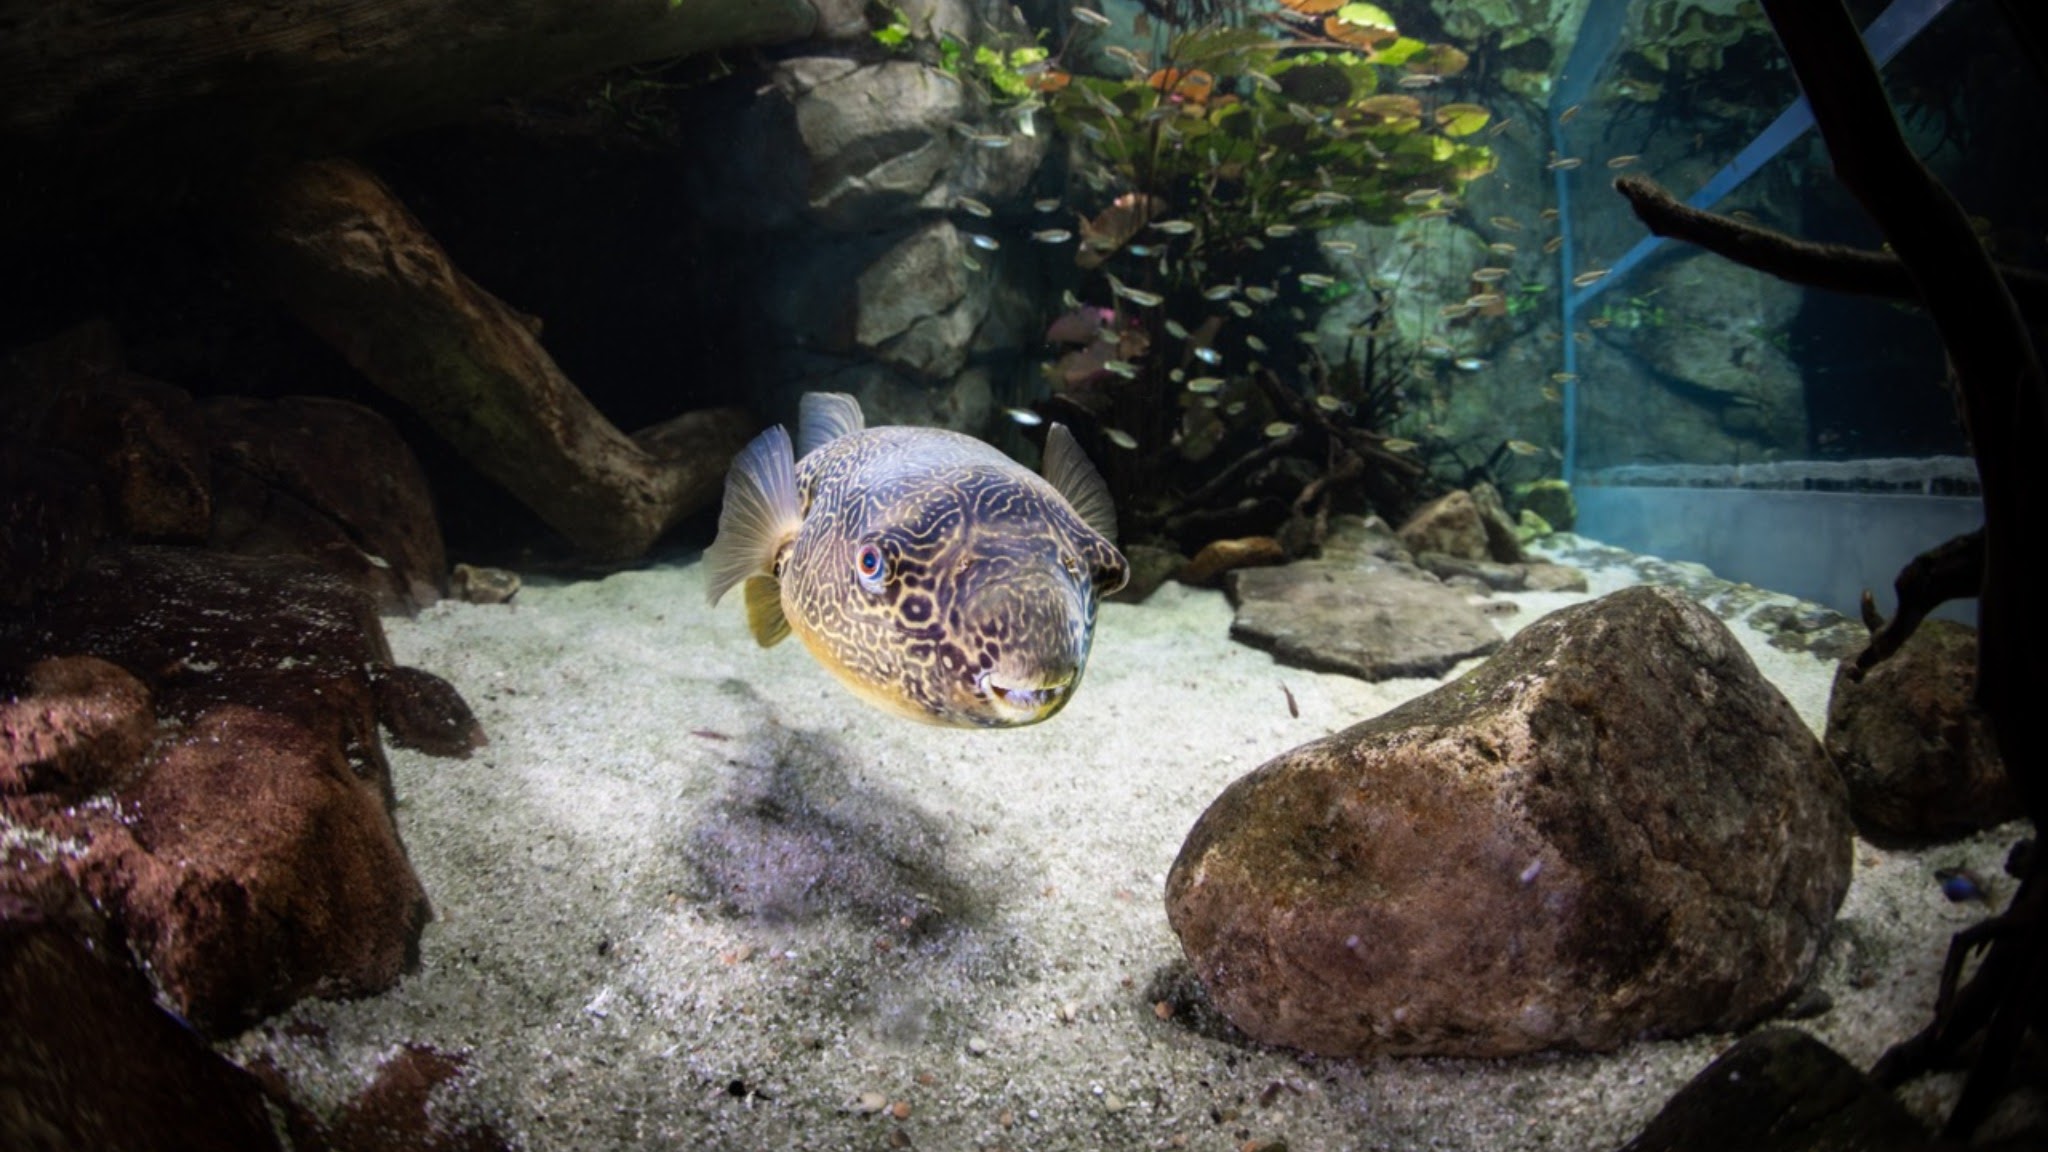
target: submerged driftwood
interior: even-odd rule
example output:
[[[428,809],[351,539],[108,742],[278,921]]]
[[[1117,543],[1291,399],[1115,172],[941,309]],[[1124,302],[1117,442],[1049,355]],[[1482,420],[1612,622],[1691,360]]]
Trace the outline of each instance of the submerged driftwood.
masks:
[[[374,385],[411,407],[475,467],[505,488],[583,551],[601,559],[628,559],[642,553],[668,526],[715,501],[731,458],[753,431],[748,416],[732,408],[690,413],[630,437],[612,425],[567,378],[537,340],[538,324],[469,280],[377,177],[354,163],[336,160],[300,165],[265,185],[256,198],[249,229],[252,260],[282,299]]]
[[[529,93],[611,68],[714,51],[859,31],[859,5],[848,0],[296,0],[160,0],[0,0],[0,139],[51,187],[74,185],[97,197],[141,193],[160,199],[168,182],[207,182],[217,170],[266,153],[304,158],[341,152],[392,133],[463,116],[490,100]]]
[[[1933,604],[1975,591],[1980,619],[1976,703],[1990,723],[2010,778],[2037,830],[2048,820],[2048,741],[2031,711],[2038,706],[2034,663],[2048,646],[2048,617],[2035,602],[2024,542],[2042,521],[2041,486],[2032,480],[2033,460],[2048,434],[2048,382],[2025,308],[2041,298],[2036,278],[2000,270],[1978,240],[1962,208],[1910,149],[1842,0],[1763,0],[1843,183],[1880,227],[1897,258],[1806,246],[1744,230],[1705,214],[1679,211],[1647,186],[1625,177],[1619,187],[1654,231],[1699,243],[1749,266],[1794,280],[1917,298],[1935,323],[1949,356],[1953,385],[1981,479],[1986,522],[1979,531],[1932,548],[1898,576],[1899,616],[1888,623],[1865,610],[1876,636],[1855,666],[1865,669],[1898,649]],[[1967,1062],[1971,1069],[1944,1135],[1964,1140],[1984,1124],[2005,1089],[2030,1030],[2039,1035],[2048,1019],[2048,854],[2036,843],[2007,864],[2021,882],[2005,911],[1953,937],[1933,1019],[1920,1033],[1888,1050],[1871,1075],[1891,1087],[1928,1071]],[[2048,21],[2039,5],[2002,4],[2010,30],[2038,71],[2048,67]],[[1981,949],[1983,961],[1965,981],[1966,959]]]

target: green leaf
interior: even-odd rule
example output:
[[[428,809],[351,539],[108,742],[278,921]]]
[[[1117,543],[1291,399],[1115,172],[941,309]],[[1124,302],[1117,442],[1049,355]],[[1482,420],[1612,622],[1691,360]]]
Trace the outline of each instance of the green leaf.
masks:
[[[1348,3],[1339,8],[1335,14],[1335,18],[1344,23],[1365,27],[1393,30],[1397,27],[1393,19],[1383,8],[1369,3]]]
[[[1439,107],[1435,113],[1435,121],[1445,134],[1452,137],[1468,136],[1484,128],[1490,120],[1490,111],[1476,104],[1464,103],[1454,103]]]
[[[878,44],[891,49],[899,48],[909,40],[909,28],[902,24],[892,24],[885,27],[873,30],[870,35]]]

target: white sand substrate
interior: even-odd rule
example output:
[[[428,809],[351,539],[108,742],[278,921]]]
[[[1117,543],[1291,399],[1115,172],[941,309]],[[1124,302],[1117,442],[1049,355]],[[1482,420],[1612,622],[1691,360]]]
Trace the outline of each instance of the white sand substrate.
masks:
[[[418,970],[388,994],[351,1002],[309,1002],[228,1045],[232,1057],[275,1061],[319,1109],[338,1107],[405,1043],[463,1054],[467,1070],[434,1099],[445,1121],[487,1121],[524,1149],[1243,1149],[1586,1149],[1618,1146],[1731,1039],[1723,1034],[1635,1044],[1612,1054],[1555,1054],[1500,1061],[1321,1059],[1252,1045],[1189,1002],[1189,973],[1162,910],[1163,879],[1190,825],[1227,783],[1294,745],[1344,728],[1434,687],[1438,681],[1365,682],[1291,669],[1229,639],[1224,595],[1170,584],[1145,604],[1104,606],[1085,682],[1065,712],[1035,728],[987,732],[929,728],[870,710],[837,684],[794,641],[764,652],[747,636],[737,598],[707,609],[697,565],[683,562],[581,582],[531,581],[509,606],[444,605],[386,625],[398,659],[452,680],[477,712],[491,743],[467,761],[392,751],[402,836],[435,907]],[[1966,864],[2008,897],[1999,863],[2017,828],[1911,854],[1856,846],[1856,877],[1819,975],[1833,1008],[1802,1025],[1864,1067],[1928,1020],[1947,939],[1987,910],[1944,900],[1932,870]],[[1818,732],[1833,666],[1773,648],[1738,624],[1751,655]],[[1508,632],[1585,595],[1517,594]],[[1905,1090],[1922,1112],[1938,1106],[1946,1084]],[[1616,568],[1594,573],[1594,595],[1637,578]]]

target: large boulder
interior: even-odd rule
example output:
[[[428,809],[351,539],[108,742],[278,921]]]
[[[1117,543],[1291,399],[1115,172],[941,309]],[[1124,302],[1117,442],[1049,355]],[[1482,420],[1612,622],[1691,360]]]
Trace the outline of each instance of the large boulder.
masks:
[[[1743,1026],[1781,1006],[1804,982],[1850,879],[1852,835],[1842,784],[1817,741],[1715,617],[1674,590],[1640,587],[1557,612],[1527,628],[1477,671],[1391,712],[1285,754],[1229,786],[1194,825],[1169,876],[1165,903],[1173,926],[1216,1007],[1255,1039],[1330,1055],[1419,1054],[1494,1057],[1548,1048],[1609,1049],[1637,1037]]]
[[[381,720],[402,741],[445,752],[464,753],[483,737],[454,690],[427,673],[393,667],[370,599],[338,578],[304,561],[231,557],[197,550],[138,548],[94,559],[64,589],[24,611],[0,614],[0,816],[21,831],[0,848],[0,897],[48,901],[50,892],[69,893],[103,911],[122,946],[145,964],[169,1004],[191,1024],[211,1034],[228,1033],[301,997],[366,994],[390,987],[411,965],[430,909],[391,819],[393,792],[377,729]]]
[[[2019,818],[2025,814],[1984,716],[1974,706],[1978,646],[1974,630],[1953,621],[1925,620],[1899,650],[1856,680],[1849,660],[1839,665],[1829,703],[1825,742],[1847,782],[1852,813],[1862,834],[1882,843],[1951,839]]]

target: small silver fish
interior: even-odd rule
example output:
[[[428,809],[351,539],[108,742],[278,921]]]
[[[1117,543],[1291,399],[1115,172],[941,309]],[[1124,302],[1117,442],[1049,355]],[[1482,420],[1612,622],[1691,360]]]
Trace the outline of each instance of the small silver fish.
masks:
[[[1188,338],[1189,332],[1184,325],[1173,319],[1167,319],[1162,326],[1168,335],[1176,339],[1184,340]]]
[[[1185,235],[1194,232],[1197,226],[1192,222],[1181,218],[1152,222],[1149,227],[1169,235]]]
[[[958,196],[955,201],[955,206],[974,216],[982,218],[992,217],[993,211],[987,204],[974,198],[966,196]]]
[[[1198,360],[1213,367],[1221,364],[1223,360],[1222,354],[1212,347],[1202,346],[1193,349],[1193,353]]]
[[[1036,412],[1027,408],[1012,407],[1005,409],[1005,414],[1016,424],[1026,427],[1034,427],[1043,424],[1043,418]]]
[[[1031,233],[1031,239],[1040,243],[1055,244],[1065,243],[1073,238],[1073,233],[1066,229],[1045,229]]]
[[[1328,288],[1334,286],[1336,282],[1335,278],[1329,275],[1320,273],[1301,273],[1298,277],[1299,283],[1306,288],[1317,289]]]
[[[1278,294],[1273,288],[1257,285],[1245,287],[1244,292],[1245,297],[1254,304],[1264,304],[1269,303],[1276,299]]]
[[[1099,599],[1123,585],[1129,566],[1114,544],[1115,510],[1100,476],[1062,425],[1047,429],[1043,477],[1031,473],[986,443],[948,430],[903,427],[866,428],[857,402],[850,395],[813,393],[803,398],[798,448],[779,425],[764,432],[733,460],[716,540],[703,556],[709,602],[743,585],[750,631],[764,648],[795,634],[826,669],[872,705],[926,723],[968,727],[1003,727],[1035,723],[1056,714],[1071,698],[1086,663]]]
[[[1057,198],[1045,198],[1034,201],[1033,206],[1034,210],[1040,213],[1050,213],[1058,210],[1061,206],[1061,200]]]
[[[964,237],[975,247],[990,251],[1000,249],[1000,242],[993,237],[984,234],[974,233],[968,233]]]
[[[1071,9],[1071,14],[1076,21],[1082,24],[1098,28],[1107,28],[1111,26],[1111,20],[1104,14],[1084,7],[1076,6]]]

